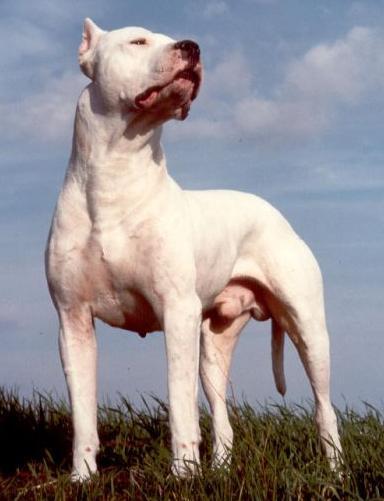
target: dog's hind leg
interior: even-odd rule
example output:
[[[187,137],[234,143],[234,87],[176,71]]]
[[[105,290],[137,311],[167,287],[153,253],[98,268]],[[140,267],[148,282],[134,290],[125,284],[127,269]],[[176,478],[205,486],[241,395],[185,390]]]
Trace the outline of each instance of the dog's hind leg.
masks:
[[[62,363],[66,379],[72,411],[73,431],[73,458],[72,481],[83,481],[89,478],[91,474],[97,472],[96,459],[99,443],[97,428],[96,362],[97,352],[96,341],[92,317],[88,308],[85,307],[76,311],[59,311],[60,321],[59,345]]]
[[[303,322],[298,319],[295,323],[294,329],[288,332],[296,347],[309,379],[313,391],[315,402],[315,418],[321,440],[322,446],[329,461],[331,469],[335,470],[340,462],[340,458],[341,446],[337,426],[337,421],[335,413],[330,400],[330,366],[329,339],[327,330],[324,322],[318,323],[314,318]]]
[[[289,238],[286,234],[283,246],[269,245],[270,253],[265,256],[265,284],[267,304],[275,321],[291,338],[297,349],[309,379],[313,392],[315,403],[315,417],[323,448],[329,460],[330,465],[334,470],[339,462],[341,447],[337,427],[336,416],[330,401],[330,364],[329,339],[326,323],[321,272],[316,260],[307,245],[296,237]],[[279,360],[279,351],[282,347],[280,341],[275,352],[278,371],[282,366]]]
[[[232,355],[241,331],[250,318],[250,312],[243,312],[237,318],[215,322],[212,318],[205,319],[202,325],[200,360],[200,376],[205,394],[209,403],[213,419],[213,437],[214,441],[213,452],[213,466],[219,466],[229,461],[233,438],[233,432],[229,421],[226,403],[226,392]]]

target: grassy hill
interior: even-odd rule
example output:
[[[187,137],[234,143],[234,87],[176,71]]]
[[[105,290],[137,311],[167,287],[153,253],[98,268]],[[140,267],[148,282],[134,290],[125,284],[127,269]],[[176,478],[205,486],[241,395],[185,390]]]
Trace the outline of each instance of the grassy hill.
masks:
[[[235,435],[235,445],[232,464],[227,470],[210,470],[209,465],[211,456],[210,419],[207,409],[201,409],[201,424],[203,439],[201,446],[202,462],[201,476],[188,480],[177,480],[169,474],[170,454],[166,404],[154,398],[144,402],[140,409],[134,407],[122,396],[118,405],[102,405],[99,410],[99,430],[102,447],[98,459],[100,474],[93,481],[83,485],[71,484],[69,477],[71,454],[71,427],[67,404],[36,393],[31,400],[20,399],[16,392],[0,389],[0,499],[47,499],[70,500],[74,499],[195,500],[225,500],[384,499],[384,419],[380,412],[367,404],[363,413],[347,410],[338,413],[345,459],[340,479],[330,471],[321,452],[310,405],[288,407],[273,405],[255,410],[247,403],[232,404],[230,409]]]

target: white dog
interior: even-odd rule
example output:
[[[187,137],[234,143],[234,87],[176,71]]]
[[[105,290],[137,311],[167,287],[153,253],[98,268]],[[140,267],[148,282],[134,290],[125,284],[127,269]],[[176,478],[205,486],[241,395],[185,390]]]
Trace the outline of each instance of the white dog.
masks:
[[[186,119],[192,100],[196,97],[201,79],[200,51],[197,44],[189,40],[177,41],[138,27],[105,32],[86,18],[79,53],[80,68],[92,80],[80,96],[76,113],[72,152],[65,180],[54,215],[46,253],[46,264],[49,287],[60,321],[60,350],[71,402],[74,432],[73,451],[73,478],[83,480],[97,470],[96,459],[99,444],[96,417],[96,348],[94,317],[112,325],[143,334],[164,330],[168,369],[169,410],[173,457],[172,472],[184,476],[198,465],[200,437],[197,396],[199,372],[213,415],[215,465],[228,460],[233,436],[226,409],[226,389],[232,354],[240,332],[251,317],[259,320],[272,319],[272,343],[273,369],[278,391],[284,395],[283,352],[284,332],[288,334],[297,348],[314,392],[317,425],[324,448],[332,467],[336,465],[341,450],[335,415],[329,398],[329,344],[324,312],[321,272],[311,252],[279,212],[265,201],[253,195],[229,191],[183,191],[168,174],[164,154],[160,144],[161,126],[167,119]]]

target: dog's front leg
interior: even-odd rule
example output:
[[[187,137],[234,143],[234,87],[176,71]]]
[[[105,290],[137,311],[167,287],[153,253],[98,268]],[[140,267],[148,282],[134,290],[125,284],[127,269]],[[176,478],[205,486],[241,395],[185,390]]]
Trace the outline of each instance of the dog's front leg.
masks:
[[[200,434],[197,397],[198,389],[198,368],[201,316],[201,301],[195,296],[185,298],[171,301],[173,302],[167,305],[164,314],[164,325],[166,349],[168,368],[168,386],[170,425],[172,438],[172,446],[173,458],[172,471],[175,475],[184,476],[195,472],[199,461],[199,452]]]
[[[91,474],[97,472],[96,457],[99,445],[97,430],[97,408],[96,379],[97,349],[93,321],[89,309],[85,307],[76,311],[60,311],[60,318],[61,324],[59,338],[60,354],[65,375],[71,404],[73,428],[73,458],[72,481],[83,481],[89,478]]]

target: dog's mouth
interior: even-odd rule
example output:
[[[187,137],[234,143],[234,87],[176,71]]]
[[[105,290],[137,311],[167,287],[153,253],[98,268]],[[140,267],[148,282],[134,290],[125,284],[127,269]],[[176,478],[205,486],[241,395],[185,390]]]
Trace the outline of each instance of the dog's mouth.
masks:
[[[191,102],[196,98],[200,87],[201,79],[201,66],[198,64],[193,67],[186,68],[176,73],[171,80],[163,85],[152,86],[147,89],[136,97],[134,102],[137,109],[142,110],[149,109],[159,102],[167,102],[169,107],[182,108],[182,119],[187,115]]]

